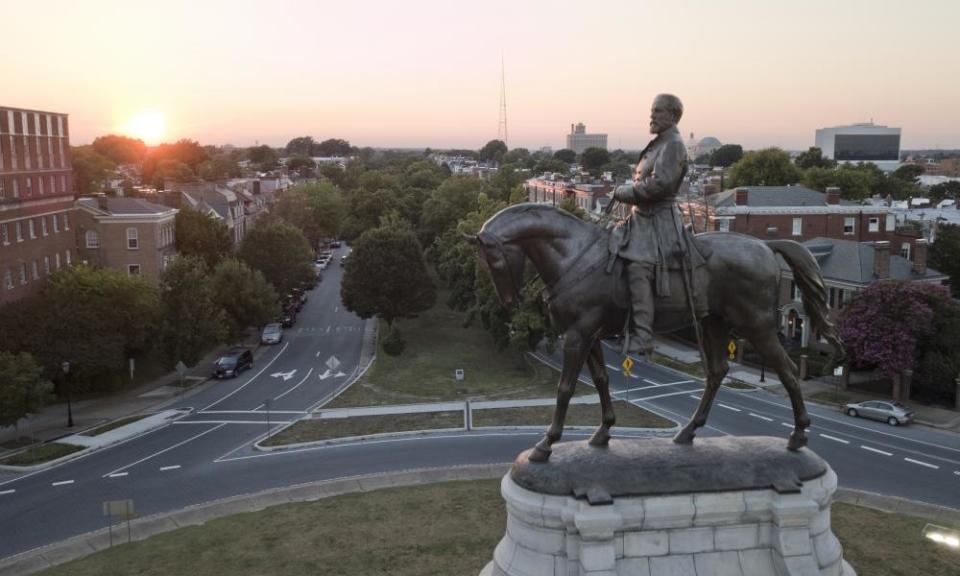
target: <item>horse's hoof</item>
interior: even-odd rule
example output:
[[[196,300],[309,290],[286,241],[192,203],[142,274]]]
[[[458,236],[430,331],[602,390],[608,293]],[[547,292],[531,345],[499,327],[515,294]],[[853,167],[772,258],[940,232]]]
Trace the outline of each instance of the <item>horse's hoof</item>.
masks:
[[[592,446],[597,447],[606,447],[609,443],[611,437],[609,431],[605,429],[598,429],[591,437],[588,443]]]
[[[530,452],[528,456],[528,460],[532,462],[547,462],[553,450],[549,449],[544,449],[539,446],[535,446]]]
[[[787,448],[792,451],[798,451],[807,445],[808,440],[805,434],[794,431],[790,435],[788,443]]]
[[[696,433],[685,430],[682,430],[673,437],[673,441],[675,444],[688,445],[692,444],[694,438]]]

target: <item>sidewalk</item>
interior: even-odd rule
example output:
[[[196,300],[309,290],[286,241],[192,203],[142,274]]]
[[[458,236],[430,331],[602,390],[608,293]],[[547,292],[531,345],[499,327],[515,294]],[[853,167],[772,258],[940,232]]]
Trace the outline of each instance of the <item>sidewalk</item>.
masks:
[[[786,391],[781,384],[778,376],[769,369],[765,370],[761,382],[761,369],[732,361],[729,361],[730,368],[725,381],[736,380],[786,396]],[[910,402],[909,406],[914,411],[916,423],[942,429],[960,432],[960,413],[945,408]],[[675,339],[657,338],[655,352],[688,364],[700,361],[700,355],[694,346]],[[801,381],[801,388],[804,399],[808,402],[816,393],[833,392],[838,388],[832,376]],[[878,395],[851,389],[840,391],[856,402],[871,399],[883,399]]]

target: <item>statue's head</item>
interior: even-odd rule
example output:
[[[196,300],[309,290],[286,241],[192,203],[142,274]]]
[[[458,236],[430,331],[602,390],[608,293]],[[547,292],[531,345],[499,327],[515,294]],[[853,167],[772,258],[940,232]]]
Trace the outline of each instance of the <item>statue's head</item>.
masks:
[[[675,127],[683,115],[683,105],[681,101],[677,96],[670,94],[660,94],[655,97],[651,108],[650,123],[650,132],[654,134],[659,134],[670,128]]]

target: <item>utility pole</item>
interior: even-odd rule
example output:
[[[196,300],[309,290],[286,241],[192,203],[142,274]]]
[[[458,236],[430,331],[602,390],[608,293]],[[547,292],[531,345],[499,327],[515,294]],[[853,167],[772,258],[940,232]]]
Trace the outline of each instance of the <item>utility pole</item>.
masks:
[[[498,134],[497,138],[505,143],[509,149],[507,122],[506,102],[505,89],[505,78],[503,53],[501,51],[501,84],[498,129]]]

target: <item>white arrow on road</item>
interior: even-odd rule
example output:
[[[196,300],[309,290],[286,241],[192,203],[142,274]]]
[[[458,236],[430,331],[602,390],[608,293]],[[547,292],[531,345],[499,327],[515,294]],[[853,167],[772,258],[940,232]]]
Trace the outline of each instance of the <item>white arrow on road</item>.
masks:
[[[347,375],[344,373],[339,371],[335,374],[331,374],[331,370],[327,369],[324,373],[318,375],[318,379],[324,380],[330,377],[339,378]]]
[[[326,366],[330,368],[330,370],[335,370],[339,367],[341,363],[335,356],[331,356],[326,362]]]
[[[297,370],[295,369],[288,372],[280,372],[272,373],[270,376],[275,378],[282,377],[284,381],[290,380],[293,377]]]

